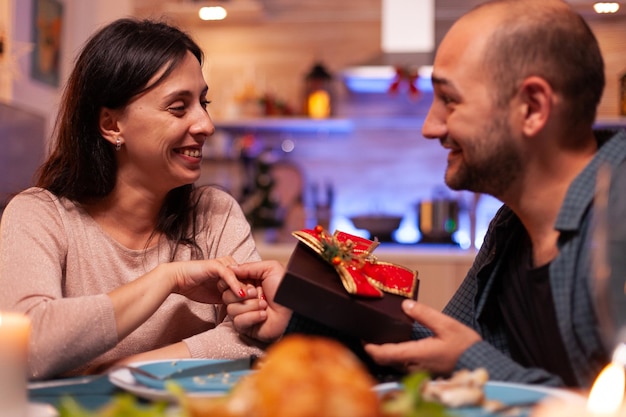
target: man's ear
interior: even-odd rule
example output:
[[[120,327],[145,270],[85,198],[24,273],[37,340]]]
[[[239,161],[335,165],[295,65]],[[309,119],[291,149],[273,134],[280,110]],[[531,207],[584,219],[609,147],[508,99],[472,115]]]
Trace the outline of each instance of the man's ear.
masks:
[[[102,136],[108,141],[112,144],[115,145],[120,136],[120,131],[118,125],[118,112],[108,108],[104,107],[100,109],[99,120],[99,129]]]
[[[522,107],[522,131],[527,136],[534,136],[545,127],[553,110],[554,98],[554,92],[548,82],[543,78],[536,76],[532,76],[525,79],[522,83],[518,91],[518,98]]]

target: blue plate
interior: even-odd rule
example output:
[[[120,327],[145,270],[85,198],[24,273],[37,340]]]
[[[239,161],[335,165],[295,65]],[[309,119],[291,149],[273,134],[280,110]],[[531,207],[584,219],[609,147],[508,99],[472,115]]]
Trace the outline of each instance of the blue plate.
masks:
[[[153,379],[139,374],[133,374],[135,381],[144,386],[154,389],[161,390],[165,390],[167,381],[173,381],[179,386],[187,392],[211,391],[222,392],[228,392],[237,381],[242,377],[251,373],[251,370],[241,370],[225,373],[204,374],[196,376],[179,378],[174,378],[162,381]],[[196,359],[189,359],[187,360],[172,360],[151,362],[135,366],[159,376],[167,375],[180,370],[201,365],[224,362],[224,360]]]
[[[530,412],[529,403],[536,404],[549,397],[556,397],[576,401],[580,401],[584,404],[585,399],[579,395],[565,390],[541,386],[494,381],[490,381],[485,384],[484,390],[487,400],[495,400],[507,405],[524,405],[518,413],[506,414],[518,417],[524,417],[528,416]],[[501,416],[504,414],[491,413],[480,407],[460,407],[462,408],[449,409],[449,413],[456,417],[482,417]],[[380,394],[396,389],[401,386],[397,383],[385,383],[377,386],[376,389]]]

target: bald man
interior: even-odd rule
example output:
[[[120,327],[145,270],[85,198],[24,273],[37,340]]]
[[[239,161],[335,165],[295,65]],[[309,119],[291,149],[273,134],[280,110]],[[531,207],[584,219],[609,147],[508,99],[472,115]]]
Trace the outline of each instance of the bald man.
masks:
[[[439,140],[448,153],[445,181],[450,188],[490,194],[505,203],[493,219],[473,265],[462,284],[442,313],[412,300],[403,302],[404,312],[415,320],[413,340],[402,343],[364,346],[365,352],[378,364],[411,371],[421,369],[443,376],[456,370],[486,367],[492,380],[588,387],[609,359],[611,348],[599,333],[592,289],[591,241],[595,181],[599,165],[612,167],[614,188],[626,178],[626,134],[622,131],[593,131],[593,126],[604,85],[604,63],[595,37],[583,19],[560,0],[498,0],[482,4],[459,19],[446,34],[437,51],[432,76],[434,99],[423,126],[423,137]],[[261,278],[265,297],[242,302],[233,294],[226,292],[223,297],[239,331],[270,342],[286,332],[311,331],[318,326],[272,302],[282,272],[280,267],[270,263],[239,266],[237,274],[242,278]],[[626,219],[626,199],[610,198],[611,212],[617,219]],[[612,235],[612,242],[625,242],[625,235]]]

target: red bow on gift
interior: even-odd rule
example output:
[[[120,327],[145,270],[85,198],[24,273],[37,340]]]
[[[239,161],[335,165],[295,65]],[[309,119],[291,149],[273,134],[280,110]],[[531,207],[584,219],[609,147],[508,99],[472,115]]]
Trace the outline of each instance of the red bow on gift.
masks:
[[[384,292],[401,295],[406,297],[413,298],[417,283],[417,273],[406,268],[390,263],[378,261],[372,252],[378,246],[379,242],[337,231],[332,236],[320,226],[316,226],[314,230],[304,230],[293,232],[294,236],[313,250],[334,266],[341,279],[343,285],[348,293],[366,297],[382,298]]]

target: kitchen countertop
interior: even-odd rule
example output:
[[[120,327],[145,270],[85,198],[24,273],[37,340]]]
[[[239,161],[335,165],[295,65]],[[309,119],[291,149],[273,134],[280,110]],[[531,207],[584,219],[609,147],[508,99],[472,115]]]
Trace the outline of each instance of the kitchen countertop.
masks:
[[[381,259],[388,257],[397,258],[411,257],[420,260],[427,260],[430,262],[448,262],[452,260],[456,261],[471,262],[475,258],[476,251],[472,249],[468,250],[452,245],[440,244],[408,244],[382,243],[374,250],[374,255]],[[267,243],[257,239],[257,248],[263,259],[268,259],[287,260],[296,245],[295,238],[293,243]]]

